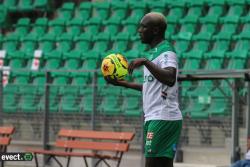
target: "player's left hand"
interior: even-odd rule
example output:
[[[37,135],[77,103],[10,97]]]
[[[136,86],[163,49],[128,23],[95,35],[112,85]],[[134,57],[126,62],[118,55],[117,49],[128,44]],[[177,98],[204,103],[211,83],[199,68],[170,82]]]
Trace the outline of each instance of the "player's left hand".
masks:
[[[145,58],[139,58],[137,59],[136,59],[130,62],[129,66],[128,67],[128,71],[130,75],[132,74],[134,69],[139,67],[143,65],[144,65],[144,63],[148,60]]]

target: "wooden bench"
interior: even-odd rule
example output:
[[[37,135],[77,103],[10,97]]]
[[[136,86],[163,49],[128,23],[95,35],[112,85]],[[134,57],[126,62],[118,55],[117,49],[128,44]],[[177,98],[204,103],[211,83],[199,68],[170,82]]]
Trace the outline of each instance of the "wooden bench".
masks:
[[[97,160],[94,166],[97,166],[100,162],[104,162],[107,166],[111,167],[107,160],[113,160],[117,162],[116,166],[119,167],[123,154],[129,150],[129,145],[128,141],[131,141],[134,137],[135,134],[132,132],[118,132],[100,131],[78,130],[65,129],[61,129],[58,134],[58,137],[55,143],[54,147],[57,149],[53,150],[35,149],[27,149],[27,151],[32,152],[34,155],[36,167],[39,167],[37,156],[37,154],[42,154],[48,156],[47,163],[50,159],[54,159],[59,166],[63,167],[62,163],[58,159],[57,157],[63,157],[67,158],[67,167],[69,167],[71,157],[82,157],[86,166],[89,166],[86,158],[96,158]],[[60,151],[58,148],[62,148]]]
[[[0,152],[3,153],[7,152],[7,148],[11,141],[11,136],[14,132],[15,128],[11,126],[0,126]],[[4,161],[1,161],[1,167],[5,166],[4,165]]]

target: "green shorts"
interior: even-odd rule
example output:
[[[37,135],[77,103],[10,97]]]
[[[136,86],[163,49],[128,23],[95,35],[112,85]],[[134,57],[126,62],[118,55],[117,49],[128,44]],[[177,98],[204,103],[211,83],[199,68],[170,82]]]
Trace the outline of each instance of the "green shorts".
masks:
[[[174,158],[177,144],[181,133],[182,125],[182,120],[173,121],[157,120],[149,120],[151,121],[146,121],[144,125],[144,132],[145,152],[145,157],[163,157]]]

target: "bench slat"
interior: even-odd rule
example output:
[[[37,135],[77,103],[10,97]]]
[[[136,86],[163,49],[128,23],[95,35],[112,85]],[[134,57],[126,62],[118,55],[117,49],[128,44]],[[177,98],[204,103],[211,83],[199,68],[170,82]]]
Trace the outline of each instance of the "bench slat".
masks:
[[[113,132],[97,131],[77,130],[61,129],[59,132],[59,136],[64,137],[69,137],[84,138],[95,139],[112,140],[124,140],[131,141],[134,137],[134,133],[130,132]]]
[[[10,127],[12,126],[8,127],[0,127],[0,134],[8,134],[9,135],[14,133],[14,127]]]
[[[0,145],[3,145],[1,146],[5,145],[6,146],[10,144],[11,138],[7,137],[0,137]]]
[[[57,140],[56,142],[56,146],[59,147],[67,148],[80,149],[94,150],[101,151],[117,151],[124,152],[128,151],[129,147],[129,144],[125,143],[119,143],[101,142],[89,142],[85,141],[67,140]]]

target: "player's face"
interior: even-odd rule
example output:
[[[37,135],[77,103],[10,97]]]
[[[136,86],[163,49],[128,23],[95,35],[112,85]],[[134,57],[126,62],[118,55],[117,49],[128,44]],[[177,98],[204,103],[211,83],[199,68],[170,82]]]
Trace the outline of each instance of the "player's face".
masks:
[[[153,28],[152,24],[150,22],[150,18],[148,17],[144,17],[140,23],[139,29],[138,30],[140,37],[142,43],[149,44],[151,43],[154,37]]]

